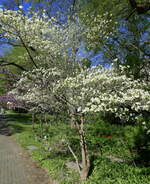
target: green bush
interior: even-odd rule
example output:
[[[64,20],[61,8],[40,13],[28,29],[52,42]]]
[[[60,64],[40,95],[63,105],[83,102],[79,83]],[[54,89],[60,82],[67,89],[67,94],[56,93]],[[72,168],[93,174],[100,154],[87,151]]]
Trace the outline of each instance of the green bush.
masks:
[[[117,144],[119,144],[120,141],[118,141],[120,136],[124,135],[123,134],[123,130],[122,126],[113,124],[110,124],[110,123],[106,121],[101,119],[98,115],[90,119],[90,122],[88,119],[88,124],[86,125],[87,139],[88,146],[89,146],[91,150],[99,150],[99,148],[105,147],[107,145],[112,146],[112,147]]]
[[[125,138],[129,147],[132,153],[133,151],[137,152],[138,156],[137,161],[139,163],[141,163],[148,166],[150,165],[150,133],[147,132],[148,129],[146,128],[149,126],[149,122],[143,120],[144,124],[141,122],[137,122],[139,123],[135,126],[126,126],[125,129]]]
[[[135,142],[135,138],[138,134],[139,131],[137,126],[134,126],[129,125],[125,126],[124,130],[125,140],[127,143],[130,149],[134,149],[136,147]]]
[[[91,175],[88,180],[88,181],[82,183],[89,184],[149,184],[150,178],[150,176],[147,169],[143,168],[138,168],[128,164],[128,163],[111,162],[107,159],[102,157],[99,157],[98,159],[94,161],[94,169]]]
[[[147,133],[147,131],[144,127],[143,125],[142,125],[138,127],[138,133],[135,137],[135,146],[137,150],[138,154],[138,161],[141,161],[139,162],[145,165],[150,166],[150,133]]]

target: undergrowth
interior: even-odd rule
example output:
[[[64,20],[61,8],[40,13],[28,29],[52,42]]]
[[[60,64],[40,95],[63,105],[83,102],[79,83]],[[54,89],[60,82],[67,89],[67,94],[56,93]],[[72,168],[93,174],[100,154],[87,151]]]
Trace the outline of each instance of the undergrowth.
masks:
[[[92,164],[88,180],[81,183],[88,184],[150,184],[150,167],[146,166],[138,161],[138,152],[135,147],[134,135],[137,134],[138,130],[136,126],[129,125],[125,126],[113,123],[110,123],[99,118],[99,116],[87,118],[86,133],[87,131],[87,141],[90,154],[91,158],[91,164]],[[49,173],[52,178],[57,180],[61,184],[78,184],[80,183],[78,174],[75,169],[71,169],[67,168],[67,163],[69,162],[73,164],[74,160],[70,152],[69,152],[65,141],[67,141],[80,159],[79,139],[74,129],[71,129],[67,119],[54,118],[52,115],[47,118],[49,119],[48,123],[44,125],[41,134],[41,127],[39,123],[36,123],[34,131],[33,131],[31,122],[31,118],[30,114],[9,113],[6,115],[9,117],[8,121],[13,133],[19,143],[26,149],[28,149],[28,146],[34,146],[37,148],[29,151],[31,155],[42,167],[47,169]]]

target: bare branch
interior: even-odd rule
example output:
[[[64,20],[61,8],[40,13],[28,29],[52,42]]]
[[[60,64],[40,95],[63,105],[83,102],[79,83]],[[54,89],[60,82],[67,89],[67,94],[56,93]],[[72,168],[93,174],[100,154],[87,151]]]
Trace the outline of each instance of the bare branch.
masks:
[[[29,49],[26,45],[21,36],[19,36],[20,40],[22,44],[26,50],[30,58],[30,59],[36,68],[38,68],[31,54]]]
[[[79,161],[76,155],[68,143],[67,144],[69,150],[72,154],[76,162],[79,174],[81,173],[81,168],[79,162]]]
[[[0,66],[7,66],[11,65],[16,67],[23,71],[27,71],[25,68],[13,62],[9,62],[2,60],[0,60]]]

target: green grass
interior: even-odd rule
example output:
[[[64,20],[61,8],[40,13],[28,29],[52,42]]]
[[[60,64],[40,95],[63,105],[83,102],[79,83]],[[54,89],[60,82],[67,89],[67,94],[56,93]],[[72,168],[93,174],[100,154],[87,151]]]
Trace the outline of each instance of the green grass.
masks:
[[[95,161],[94,164],[94,169],[92,174],[87,182],[84,183],[89,184],[140,184],[149,184],[150,182],[150,178],[149,174],[150,170],[143,168],[134,167],[132,164],[124,163],[110,162],[108,159],[104,158],[100,158]]]
[[[137,156],[138,156],[136,152],[131,153],[129,148],[130,144],[129,143],[133,144],[132,138],[127,131],[127,137],[125,134],[126,127],[119,125],[115,124],[111,124],[102,120],[98,118],[90,119],[86,126],[87,136],[87,141],[91,158],[92,167],[91,168],[90,175],[87,181],[81,183],[88,184],[150,184],[150,167],[143,167],[145,166],[134,162]],[[75,130],[71,130],[69,124],[65,122],[65,119],[61,120],[58,118],[56,119],[52,116],[48,116],[51,120],[49,126],[43,127],[43,132],[41,135],[41,130],[39,124],[36,124],[35,128],[35,132],[32,131],[31,118],[30,114],[24,114],[10,113],[6,114],[9,116],[9,125],[13,131],[13,136],[15,136],[17,140],[26,150],[28,146],[34,145],[38,147],[38,149],[30,151],[30,153],[32,156],[42,167],[47,169],[51,177],[57,180],[62,184],[79,184],[79,177],[77,173],[73,170],[67,169],[65,163],[69,161],[74,161],[74,160],[63,141],[64,139],[68,139],[70,143],[76,154],[80,157],[79,140]],[[125,162],[114,162],[106,157],[110,155],[125,160]],[[130,125],[129,124],[127,130],[129,130]]]

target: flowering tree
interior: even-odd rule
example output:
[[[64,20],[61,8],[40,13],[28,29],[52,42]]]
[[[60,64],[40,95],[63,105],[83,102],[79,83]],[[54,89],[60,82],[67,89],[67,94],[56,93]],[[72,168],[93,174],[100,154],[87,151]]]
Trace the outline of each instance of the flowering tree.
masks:
[[[73,155],[76,161],[80,175],[83,180],[87,178],[90,167],[90,161],[86,141],[86,137],[84,128],[85,124],[85,117],[88,113],[103,112],[101,113],[109,112],[113,113],[117,117],[124,121],[128,121],[130,119],[135,120],[144,112],[150,112],[150,94],[145,83],[137,81],[126,77],[123,73],[117,74],[114,68],[108,69],[97,67],[85,70],[84,70],[75,76],[65,78],[61,78],[62,74],[58,69],[51,69],[47,70],[43,69],[37,69],[27,74],[18,82],[16,86],[16,90],[19,91],[19,86],[23,93],[18,94],[18,98],[25,100],[27,104],[31,107],[31,104],[34,104],[33,108],[39,108],[43,111],[52,109],[61,109],[66,108],[69,114],[70,118],[74,120],[74,124],[78,131],[80,137],[80,141],[82,160],[82,168],[81,168],[77,157],[74,152],[72,147],[68,144],[69,149]]]
[[[30,71],[34,68],[56,68],[63,69],[63,74],[62,78],[70,76],[76,75],[77,71],[81,70],[82,66],[81,60],[79,62],[77,56],[82,42],[89,40],[89,44],[94,41],[89,36],[101,29],[103,29],[106,35],[110,34],[105,32],[108,23],[102,21],[102,17],[96,17],[97,22],[98,20],[97,29],[95,25],[94,28],[90,30],[86,25],[81,24],[77,17],[72,21],[67,19],[64,24],[60,24],[54,17],[49,18],[44,12],[39,17],[38,13],[33,13],[32,15],[29,13],[24,14],[21,6],[18,11],[6,10],[0,9],[0,25],[1,23],[0,33],[3,39],[8,43],[12,45],[23,47],[24,55],[17,57],[20,61],[19,64],[14,61],[9,61],[1,60],[0,65],[4,67],[11,65],[15,66],[23,71]],[[101,37],[105,36],[103,34]]]
[[[59,94],[64,100],[63,96],[65,95],[67,100],[66,102],[71,109],[70,114],[74,119],[75,125],[79,133],[80,137],[80,143],[82,155],[82,169],[80,169],[77,157],[73,154],[78,164],[79,171],[82,179],[86,179],[89,171],[90,166],[90,162],[86,143],[84,127],[85,123],[85,117],[88,113],[103,112],[101,113],[109,112],[115,114],[115,116],[126,122],[130,119],[135,120],[139,118],[137,117],[144,112],[150,112],[150,92],[148,91],[147,84],[143,82],[139,82],[138,80],[133,80],[132,78],[128,78],[122,73],[118,74],[114,68],[109,69],[96,67],[91,69],[85,70],[75,77],[71,77],[67,78],[63,81],[56,85],[56,90]],[[69,147],[72,153],[74,151]]]
[[[73,21],[71,20],[66,21],[64,24],[60,24],[54,17],[49,18],[43,11],[43,14],[39,16],[37,12],[32,15],[29,13],[25,15],[22,9],[16,11],[8,10],[4,10],[0,9],[0,21],[1,27],[0,32],[3,38],[14,44],[19,45],[25,48],[27,55],[29,63],[30,61],[36,68],[39,65],[50,64],[58,66],[64,59],[67,63],[69,61],[73,62],[76,58],[76,54],[81,45],[81,43],[85,41],[92,45],[95,34],[98,40],[104,38],[106,39],[111,33],[108,32],[108,26],[111,21],[105,21],[105,16],[95,16],[94,23],[91,22],[91,27],[87,26],[88,25],[82,23],[76,16]],[[100,30],[100,34],[96,35]]]
[[[24,101],[25,105],[26,108],[31,112],[37,113],[41,113],[52,112],[54,109],[58,111],[59,109],[59,104],[56,100],[53,91],[53,87],[57,82],[57,81],[61,79],[62,75],[61,71],[56,68],[50,68],[48,69],[41,68],[37,69],[33,69],[32,71],[23,73],[21,78],[15,85],[15,89],[9,92],[12,94],[17,97],[18,100],[20,100]]]
[[[82,180],[86,179],[88,175],[90,167],[90,161],[85,136],[85,132],[84,128],[85,122],[85,117],[90,111],[91,113],[98,112],[111,112],[121,119],[126,121],[130,118],[135,118],[144,111],[150,111],[150,94],[144,82],[135,81],[121,73],[117,73],[114,69],[106,69],[97,67],[90,69],[85,69],[78,60],[77,54],[82,42],[87,41],[93,48],[92,44],[94,37],[93,35],[101,30],[102,36],[98,34],[98,40],[103,36],[106,40],[110,33],[106,32],[109,21],[102,21],[102,17],[96,17],[96,21],[98,24],[94,23],[94,28],[90,29],[83,25],[81,26],[80,22],[77,18],[72,21],[68,20],[67,23],[61,25],[57,23],[57,20],[53,18],[49,19],[45,14],[39,17],[36,13],[33,15],[23,15],[22,10],[17,11],[0,11],[1,34],[6,38],[22,45],[26,50],[26,59],[33,64],[33,68],[29,71],[23,73],[19,81],[16,83],[15,88],[12,93],[15,95],[18,100],[23,100],[28,108],[30,110],[34,112],[38,111],[39,113],[51,112],[51,110],[66,109],[70,117],[74,122],[79,134],[82,159],[82,169],[80,166],[78,159],[69,143],[68,147],[75,159],[78,166],[78,170]]]
[[[23,105],[22,101],[19,101],[18,98],[17,100],[13,94],[7,94],[5,95],[1,95],[0,98],[0,107],[4,108],[5,109],[9,109],[22,108],[23,106]]]
[[[5,10],[0,9],[0,23],[1,25],[0,32],[3,38],[9,43],[13,45],[23,47],[24,53],[19,59],[23,61],[24,63],[15,63],[15,61],[4,60],[4,59],[0,61],[0,65],[4,67],[11,65],[15,66],[23,71],[30,71],[34,68],[52,68],[56,67],[58,68],[62,68],[67,71],[62,73],[66,75],[65,76],[69,75],[73,75],[75,69],[77,65],[76,56],[77,51],[80,46],[83,35],[83,29],[75,23],[69,21],[68,23],[61,25],[58,24],[56,19],[54,18],[49,19],[44,12],[42,16],[40,16],[36,13],[33,15],[28,14],[25,16],[21,8],[19,11]],[[26,63],[26,66],[22,67],[22,64]],[[38,70],[36,71],[40,74]],[[31,103],[34,104],[34,102]]]
[[[143,111],[149,111],[150,109],[149,89],[146,82],[139,82],[139,80],[134,80],[131,78],[126,77],[123,73],[123,68],[121,73],[117,73],[115,68],[109,68],[95,67],[90,69],[85,70],[75,77],[70,77],[65,79],[61,85],[67,89],[68,93],[68,98],[74,105],[76,110],[82,113],[93,112],[111,112],[121,119],[127,121],[129,120],[129,117],[134,119],[138,115]],[[69,96],[70,93],[75,95]]]

